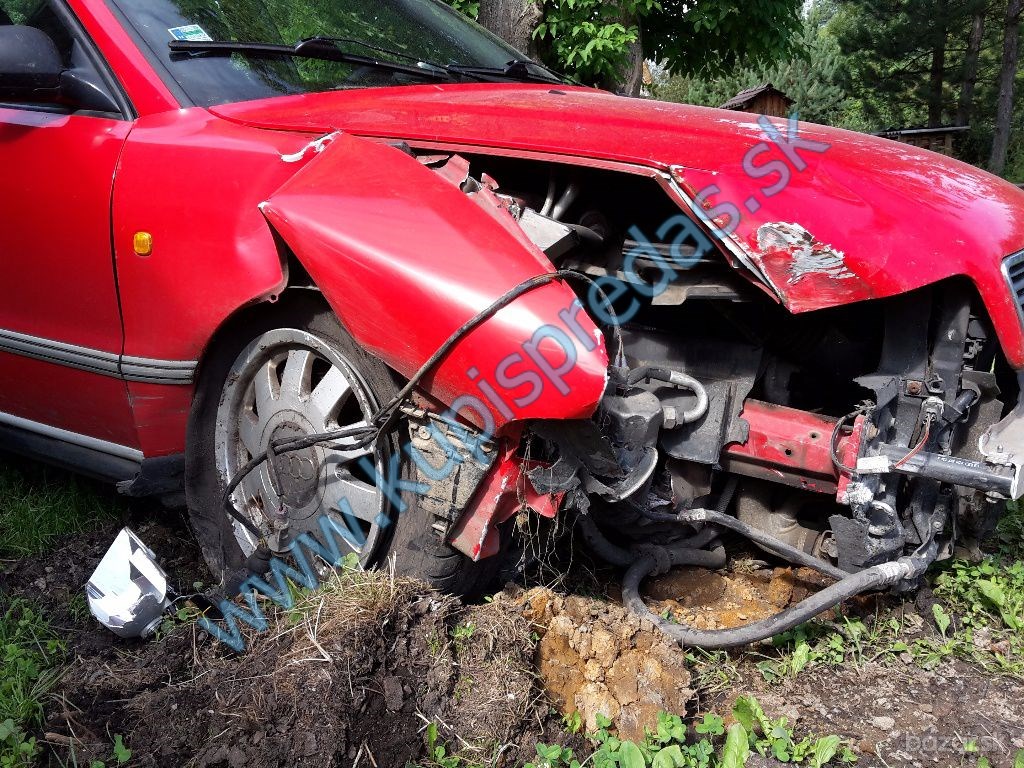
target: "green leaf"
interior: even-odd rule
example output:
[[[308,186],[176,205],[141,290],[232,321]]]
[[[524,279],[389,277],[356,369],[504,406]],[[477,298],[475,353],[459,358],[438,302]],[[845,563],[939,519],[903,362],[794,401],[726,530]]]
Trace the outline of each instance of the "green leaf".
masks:
[[[681,750],[679,745],[673,745],[660,750],[655,756],[651,764],[651,768],[686,768],[687,762]]]
[[[797,645],[794,651],[791,662],[791,668],[794,675],[799,673],[806,667],[810,660],[810,645],[805,641],[800,641]]]
[[[723,752],[720,768],[744,768],[750,755],[748,730],[738,721],[729,728]]]
[[[1024,768],[1024,749],[1020,749],[1016,754],[1014,761],[1013,768]]]
[[[840,743],[840,737],[833,735],[820,738],[814,743],[811,764],[812,768],[823,768],[837,754]]]
[[[764,714],[759,704],[755,698],[751,696],[742,696],[737,698],[736,702],[733,709],[733,716],[744,728],[747,732],[751,734],[755,732],[755,727],[762,722],[765,718]]]
[[[115,758],[119,766],[129,761],[133,752],[126,747],[123,741],[123,737],[118,733],[114,738],[113,750]]]
[[[619,762],[620,768],[646,768],[647,764],[645,759],[639,747],[631,741],[625,741],[621,743],[619,750]]]
[[[946,637],[947,631],[951,623],[951,619],[940,604],[934,603],[932,607],[932,612],[938,628],[943,637]]]
[[[980,756],[977,761],[976,768],[992,768],[989,761],[985,756]]]
[[[704,716],[702,723],[696,725],[694,730],[698,733],[716,736],[723,734],[725,731],[723,718],[713,713],[709,713]]]

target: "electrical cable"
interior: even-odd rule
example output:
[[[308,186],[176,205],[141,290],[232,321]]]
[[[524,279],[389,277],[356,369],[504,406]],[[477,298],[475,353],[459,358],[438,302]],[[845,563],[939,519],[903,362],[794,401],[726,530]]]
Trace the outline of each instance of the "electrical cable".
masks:
[[[836,424],[831,436],[830,445],[830,452],[833,465],[842,472],[851,476],[857,474],[856,467],[849,467],[844,464],[838,455],[838,438],[843,428],[850,420],[854,420],[864,412],[863,409],[858,409],[839,420]]]
[[[923,450],[929,438],[931,430],[932,418],[930,414],[925,420],[924,428],[922,436],[916,447],[912,450],[902,459],[893,465],[894,470],[902,467],[910,461]]]
[[[270,457],[295,452],[326,443],[355,438],[355,442],[337,446],[348,451],[369,447],[394,429],[401,412],[400,408],[419,383],[469,334],[526,293],[559,280],[574,280],[591,286],[601,299],[611,319],[607,326],[610,330],[616,346],[615,365],[622,367],[625,362],[624,343],[620,326],[611,301],[600,285],[588,275],[572,270],[559,270],[528,279],[511,289],[456,330],[421,367],[395,396],[373,416],[368,425],[350,427],[330,432],[282,439],[268,443],[268,448],[242,466],[228,484],[223,496],[223,503],[229,515],[258,540],[262,540],[265,536],[251,520],[233,505],[232,496],[242,482]],[[276,467],[271,472],[271,482],[276,478]]]

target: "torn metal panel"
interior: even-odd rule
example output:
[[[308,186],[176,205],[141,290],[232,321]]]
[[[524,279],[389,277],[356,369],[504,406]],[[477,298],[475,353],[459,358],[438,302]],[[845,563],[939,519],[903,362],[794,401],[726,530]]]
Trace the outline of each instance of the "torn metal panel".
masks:
[[[548,519],[555,518],[565,492],[537,493],[526,474],[543,466],[540,462],[525,461],[516,456],[514,445],[489,472],[464,514],[452,530],[449,541],[452,546],[475,561],[494,556],[500,551],[501,542],[498,527],[522,510],[530,510]]]
[[[798,223],[777,222],[762,225],[756,232],[756,247],[748,249],[750,257],[756,262],[767,281],[777,293],[786,307],[794,312],[802,312],[833,305],[865,300],[877,296],[874,288],[852,269],[844,252],[816,238],[814,234]]]
[[[836,280],[844,280],[856,278],[855,274],[846,266],[844,253],[816,240],[813,235],[800,225],[784,223],[764,224],[757,231],[758,246],[762,254],[778,251],[785,251],[792,260],[788,282],[792,286],[811,274],[821,274]]]

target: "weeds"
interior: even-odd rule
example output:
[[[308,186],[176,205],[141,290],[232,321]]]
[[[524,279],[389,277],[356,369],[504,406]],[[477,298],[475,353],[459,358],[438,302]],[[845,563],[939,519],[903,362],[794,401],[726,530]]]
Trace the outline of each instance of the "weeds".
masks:
[[[660,712],[656,729],[646,731],[646,737],[639,743],[620,739],[614,734],[611,720],[597,715],[598,731],[587,735],[595,751],[581,762],[572,749],[562,745],[538,743],[535,747],[536,757],[523,768],[581,768],[585,765],[595,768],[741,768],[753,752],[789,763],[819,768],[829,765],[854,763],[857,758],[838,736],[796,738],[785,719],[769,720],[754,697],[740,697],[733,711],[734,724],[727,729],[725,718],[712,713],[707,714],[690,729],[679,716]],[[473,768],[474,764],[448,752],[447,748],[438,742],[437,726],[431,723],[426,734],[428,759],[417,768]],[[563,723],[572,734],[581,729],[581,721],[577,712],[563,717]]]
[[[5,457],[0,470],[0,498],[4,498],[4,504],[0,506],[0,531],[5,532],[0,542],[0,557],[22,557],[42,553],[59,537],[82,532],[95,527],[98,521],[115,519],[124,509],[124,503],[103,493],[89,481],[44,466],[10,461]]]
[[[870,625],[858,619],[843,617],[840,623],[812,621],[775,638],[777,654],[763,659],[755,665],[767,681],[775,682],[794,677],[809,666],[849,664],[859,666],[872,660],[900,658],[930,670],[949,658],[961,658],[977,664],[989,672],[1024,677],[1024,561],[1007,559],[1024,555],[1024,514],[1016,506],[999,527],[999,553],[976,563],[957,560],[947,564],[932,577],[933,592],[942,600],[931,605],[930,617],[937,631],[937,636],[923,632],[925,620],[913,613],[904,618],[875,619]]]
[[[695,674],[698,688],[707,695],[713,695],[730,689],[740,676],[738,665],[726,651],[709,651],[695,647],[688,650],[686,657]]]
[[[23,768],[34,764],[34,759],[39,749],[34,737],[29,736],[28,732],[41,726],[44,699],[59,679],[58,666],[64,655],[64,646],[53,634],[48,625],[29,604],[21,600],[14,600],[0,615],[0,768]]]
[[[113,765],[120,766],[126,764],[131,759],[132,751],[126,747],[122,735],[118,734],[113,737],[112,752],[112,757]],[[108,768],[107,762],[98,760],[90,761],[89,768]]]

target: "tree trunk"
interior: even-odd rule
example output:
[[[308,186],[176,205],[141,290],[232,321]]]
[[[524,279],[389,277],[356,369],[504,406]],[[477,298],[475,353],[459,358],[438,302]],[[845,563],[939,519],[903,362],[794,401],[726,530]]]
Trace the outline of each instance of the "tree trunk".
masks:
[[[478,20],[481,25],[523,53],[529,55],[535,50],[533,35],[536,28],[542,18],[543,12],[541,0],[481,0]]]
[[[644,53],[642,27],[636,17],[622,19],[625,26],[636,25],[640,33],[637,40],[629,46],[626,62],[615,82],[604,83],[606,88],[622,95],[633,97],[637,97],[641,95],[643,84],[644,62],[645,58]]]
[[[944,88],[945,80],[945,66],[947,29],[940,21],[934,32],[935,36],[932,53],[932,60],[930,70],[928,98],[928,127],[938,127],[942,126]],[[944,18],[945,10],[945,2],[939,2],[937,11],[940,19]]]
[[[1002,174],[1005,169],[1013,116],[1014,81],[1018,65],[1021,15],[1024,10],[1024,0],[1009,0],[1004,20],[1004,39],[1001,68],[999,78],[999,89],[995,131],[989,167],[990,171],[996,174]]]
[[[956,122],[958,126],[969,126],[973,111],[974,96],[978,73],[979,57],[984,35],[986,9],[982,6],[974,17],[969,37],[967,50],[965,54],[962,87],[957,111]]]

